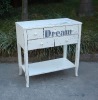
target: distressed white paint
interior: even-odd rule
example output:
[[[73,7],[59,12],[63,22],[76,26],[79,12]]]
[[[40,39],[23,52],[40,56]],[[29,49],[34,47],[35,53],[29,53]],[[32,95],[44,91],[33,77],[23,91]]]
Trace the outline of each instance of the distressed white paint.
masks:
[[[22,64],[22,59],[21,50],[21,46],[17,43],[18,54],[18,58],[19,70],[19,75],[22,75],[22,66],[21,68]]]
[[[46,38],[48,39],[41,39],[28,41],[28,50],[40,49],[43,48],[54,47],[54,39],[50,38]]]
[[[71,36],[67,35],[69,36],[57,37],[55,37],[55,46],[66,45],[70,44],[74,44],[78,42],[78,35],[69,35]]]
[[[80,55],[80,49],[81,31],[81,24],[83,23],[67,18],[59,18],[61,19],[56,19],[40,20],[32,21],[16,22],[16,26],[17,40],[18,55],[19,71],[19,75],[23,74],[22,73],[22,69],[24,71],[26,80],[26,87],[29,87],[29,76],[32,76],[47,73],[62,70],[75,67],[75,75],[78,76],[79,59]],[[60,46],[63,45],[63,58],[60,58],[46,61],[29,64],[28,61],[28,51],[31,50],[45,48],[57,46]],[[67,59],[67,45],[69,45],[70,44],[76,44],[76,51],[75,64],[74,64]],[[45,38],[44,34],[45,32],[45,30],[51,30],[53,32],[61,31],[66,30],[71,30],[73,31],[72,34],[68,34],[64,36],[53,36]],[[24,64],[22,64],[21,47],[23,48],[24,54]]]
[[[24,31],[22,27],[21,29],[21,25],[20,27],[16,22],[16,33],[17,39],[17,43],[19,43],[19,44],[23,49],[25,47],[24,42],[24,33],[25,29]]]
[[[78,25],[83,23],[67,18],[60,18],[58,19],[49,19],[42,21],[44,20],[39,20],[29,21],[15,22],[22,27],[24,29],[28,29],[39,28],[52,27],[59,26],[72,25]]]
[[[78,25],[67,25],[66,28],[66,30],[72,30],[72,34],[78,34],[79,29],[78,31]]]
[[[60,70],[62,70],[75,67],[75,64],[74,64],[67,59],[63,58],[58,58],[60,59],[56,59],[45,61],[39,62],[37,63],[29,64],[29,75],[32,76],[36,75],[41,74],[52,72]],[[39,65],[40,65],[40,66],[39,67]]]
[[[28,40],[34,39],[38,39],[43,38],[43,28],[39,29],[37,29],[27,30],[27,36]]]
[[[79,63],[80,53],[80,49],[81,37],[81,25],[78,25],[79,34],[78,41],[76,45],[76,49],[75,62],[75,76],[78,76],[78,71]]]

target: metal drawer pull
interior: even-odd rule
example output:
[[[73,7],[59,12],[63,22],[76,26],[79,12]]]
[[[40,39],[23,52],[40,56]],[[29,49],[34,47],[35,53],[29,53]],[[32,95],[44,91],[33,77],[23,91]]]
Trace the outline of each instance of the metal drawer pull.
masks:
[[[37,34],[38,33],[34,33],[35,37]]]
[[[40,45],[43,45],[43,42],[41,42]]]

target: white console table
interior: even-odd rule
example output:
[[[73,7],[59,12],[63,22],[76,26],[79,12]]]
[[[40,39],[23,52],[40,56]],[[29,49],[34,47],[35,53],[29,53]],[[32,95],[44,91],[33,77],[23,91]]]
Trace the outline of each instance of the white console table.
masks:
[[[82,23],[68,18],[61,18],[59,19],[54,19],[42,20],[28,21],[16,22],[16,26],[17,40],[18,56],[19,70],[19,75],[23,74],[22,73],[23,70],[25,74],[26,83],[26,87],[29,87],[29,76],[32,76],[47,73],[62,70],[75,67],[75,75],[78,76],[79,57],[80,53],[80,49],[81,33],[81,27]],[[59,46],[60,46],[63,45],[63,58],[61,58],[50,60],[33,63],[29,64],[28,61],[28,52],[29,50],[33,50],[52,47]],[[70,44],[76,44],[75,62],[76,63],[73,63],[67,59],[67,45],[69,45]],[[22,64],[21,48],[23,49],[24,53],[24,64]]]

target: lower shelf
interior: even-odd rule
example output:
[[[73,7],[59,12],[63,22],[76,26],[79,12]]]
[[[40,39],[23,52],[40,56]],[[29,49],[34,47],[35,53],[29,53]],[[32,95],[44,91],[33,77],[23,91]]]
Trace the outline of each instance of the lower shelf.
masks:
[[[56,59],[45,61],[35,63],[29,64],[29,76],[32,76],[46,73],[57,71],[66,69],[75,67],[75,65],[67,59],[63,58],[58,58],[60,59]],[[24,69],[24,66],[21,67]]]

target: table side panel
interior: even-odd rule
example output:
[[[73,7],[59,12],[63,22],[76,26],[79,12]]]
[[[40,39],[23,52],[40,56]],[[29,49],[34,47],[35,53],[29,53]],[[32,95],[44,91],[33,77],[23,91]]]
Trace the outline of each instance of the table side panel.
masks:
[[[26,31],[22,29],[24,28],[21,28],[17,23],[16,26],[16,31],[17,39],[17,43],[23,48],[25,47],[24,40],[25,42],[24,35],[24,31]]]

